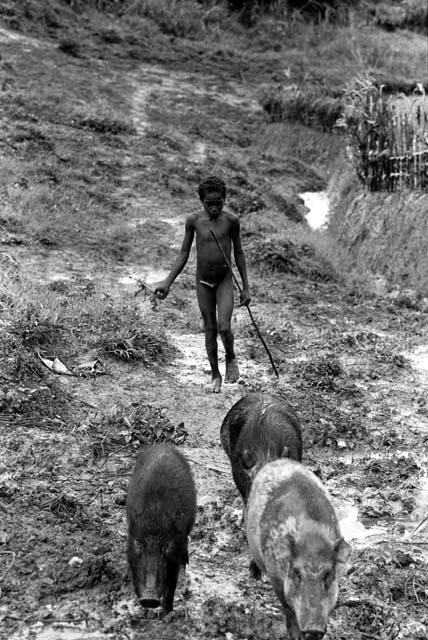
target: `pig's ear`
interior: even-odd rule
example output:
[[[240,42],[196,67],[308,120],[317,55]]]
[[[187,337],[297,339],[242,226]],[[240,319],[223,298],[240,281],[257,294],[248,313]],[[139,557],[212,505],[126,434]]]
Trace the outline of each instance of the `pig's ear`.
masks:
[[[334,545],[334,549],[336,556],[336,562],[341,563],[346,563],[351,553],[351,546],[345,541],[343,536],[336,541]]]
[[[286,446],[285,445],[281,453],[281,458],[289,458],[289,448]]]
[[[254,455],[247,449],[245,449],[242,453],[241,457],[243,466],[246,470],[248,470],[255,466],[255,462]]]

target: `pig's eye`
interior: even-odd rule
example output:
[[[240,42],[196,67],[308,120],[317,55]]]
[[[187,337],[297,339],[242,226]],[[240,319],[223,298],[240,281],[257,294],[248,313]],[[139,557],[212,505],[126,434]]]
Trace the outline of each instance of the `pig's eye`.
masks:
[[[298,567],[294,567],[292,571],[292,579],[296,586],[297,586],[300,584],[302,577],[302,575],[300,570]]]
[[[254,457],[251,452],[246,449],[246,450],[243,451],[242,456],[242,461],[243,467],[247,470],[251,469],[255,464],[255,460]]]
[[[332,571],[328,571],[324,576],[324,582],[325,588],[327,591],[330,587],[334,579],[334,572]]]

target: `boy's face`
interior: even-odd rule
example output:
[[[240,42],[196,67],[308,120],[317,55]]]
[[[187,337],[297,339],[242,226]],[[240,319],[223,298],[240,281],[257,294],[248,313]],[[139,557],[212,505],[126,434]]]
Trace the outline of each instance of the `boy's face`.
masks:
[[[224,200],[221,192],[216,190],[212,191],[207,191],[204,196],[202,203],[205,211],[210,219],[214,219],[218,217],[221,213],[223,209],[224,205]]]

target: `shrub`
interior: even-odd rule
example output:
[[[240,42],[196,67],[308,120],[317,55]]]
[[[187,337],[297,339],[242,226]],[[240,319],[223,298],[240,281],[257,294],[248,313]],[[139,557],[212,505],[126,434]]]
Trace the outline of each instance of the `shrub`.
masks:
[[[293,121],[298,121],[306,125],[325,131],[330,131],[342,113],[343,107],[341,99],[332,97],[327,95],[321,95],[313,93],[305,93],[299,90],[292,92],[286,91],[282,90],[268,93],[262,98],[261,102],[264,109],[269,115],[273,122],[284,121],[288,120]]]
[[[374,18],[376,24],[390,31],[401,28],[406,28],[425,33],[428,23],[428,8],[426,0],[405,0],[393,6],[390,2],[382,2],[374,7],[372,11]]]

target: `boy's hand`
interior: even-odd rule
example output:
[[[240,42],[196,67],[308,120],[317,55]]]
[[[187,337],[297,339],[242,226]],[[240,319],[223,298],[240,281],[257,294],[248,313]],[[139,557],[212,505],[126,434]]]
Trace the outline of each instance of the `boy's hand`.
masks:
[[[167,285],[163,282],[159,283],[155,288],[154,293],[162,300],[166,298],[169,292],[169,286]]]
[[[248,306],[251,300],[250,294],[248,289],[243,289],[240,295],[240,302],[239,306]]]

